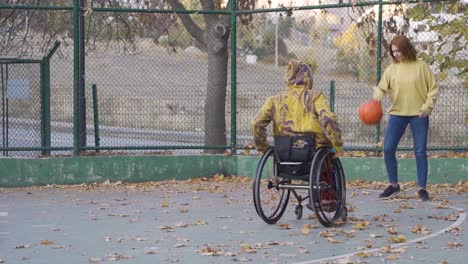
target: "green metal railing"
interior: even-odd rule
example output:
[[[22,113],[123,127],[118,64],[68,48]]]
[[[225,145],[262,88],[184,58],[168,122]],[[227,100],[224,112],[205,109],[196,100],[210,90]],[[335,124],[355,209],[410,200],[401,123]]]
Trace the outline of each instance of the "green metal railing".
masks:
[[[347,150],[378,150],[386,120],[373,127],[363,127],[357,118],[357,105],[371,96],[370,88],[381,78],[381,72],[389,62],[382,49],[385,35],[383,19],[384,7],[388,5],[405,4],[414,8],[423,3],[441,3],[442,1],[429,0],[400,3],[378,1],[245,10],[237,10],[237,1],[232,1],[228,10],[174,10],[170,9],[80,6],[84,3],[79,0],[72,0],[73,6],[16,5],[0,5],[0,12],[36,12],[40,14],[66,14],[64,24],[73,25],[70,49],[62,45],[63,54],[71,50],[71,57],[50,57],[59,47],[54,45],[50,53],[41,60],[30,60],[40,64],[41,84],[40,117],[30,116],[31,120],[40,120],[40,147],[33,144],[0,146],[1,151],[40,151],[41,155],[68,154],[71,149],[75,156],[85,151],[125,151],[228,150],[232,153],[251,146],[250,122],[267,97],[284,89],[283,76],[285,59],[313,60],[317,67],[314,77],[317,89],[321,90],[329,97],[331,110],[338,114]],[[225,16],[230,22],[230,32],[229,53],[226,113],[219,113],[226,118],[226,145],[207,145],[203,140],[203,102],[205,97],[207,54],[194,52],[192,41],[180,21],[173,18],[177,14],[187,14],[202,26],[204,16]],[[449,75],[450,79],[439,81],[442,93],[431,122],[432,140],[429,144],[429,150],[468,150],[468,127],[458,116],[466,109],[467,90],[460,87],[464,76]],[[326,19],[335,18],[348,9],[368,8],[378,6],[377,18],[371,26],[376,31],[375,56],[362,54],[363,46],[351,52],[356,57],[333,55],[349,47],[337,47],[333,42],[341,37],[352,27],[352,21],[335,23],[333,28],[317,20],[320,15],[327,15]],[[101,38],[93,41],[92,36],[117,34],[120,39],[130,39],[130,44],[105,43]],[[410,150],[410,132],[404,136],[401,150]],[[109,19],[107,29],[94,24],[98,19]],[[124,17],[129,28],[119,28],[120,24],[111,24]],[[86,141],[89,134],[94,136],[94,146],[89,146]],[[243,24],[244,16],[250,16],[250,29]],[[249,56],[259,61],[255,63],[247,61]],[[92,105],[86,105],[86,98],[92,98]],[[359,40],[359,33],[353,33],[353,37]],[[21,125],[14,130],[20,135]],[[154,24],[144,27],[152,19]],[[16,62],[28,63],[24,58]],[[94,127],[86,127],[87,122]]]

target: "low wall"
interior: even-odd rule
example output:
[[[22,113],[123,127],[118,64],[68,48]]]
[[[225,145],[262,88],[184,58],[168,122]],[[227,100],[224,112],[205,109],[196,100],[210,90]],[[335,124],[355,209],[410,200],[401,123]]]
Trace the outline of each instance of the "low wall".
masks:
[[[167,180],[171,179],[184,180],[195,177],[210,176],[217,174],[248,176],[253,177],[259,157],[243,156],[204,155],[206,156],[122,156],[42,158],[31,159],[15,158],[0,158],[0,187],[20,187],[53,184],[76,184],[108,181],[137,182]],[[461,180],[468,181],[468,159],[458,158],[429,158],[429,175],[428,183],[456,183]],[[343,158],[342,160],[347,180],[361,179],[375,181],[387,181],[383,158]],[[399,175],[400,181],[416,181],[415,159],[399,159]]]

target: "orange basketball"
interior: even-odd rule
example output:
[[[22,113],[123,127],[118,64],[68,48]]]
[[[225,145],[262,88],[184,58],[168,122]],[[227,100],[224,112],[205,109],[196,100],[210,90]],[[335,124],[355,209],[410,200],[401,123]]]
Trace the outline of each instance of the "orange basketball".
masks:
[[[379,122],[383,116],[383,112],[381,104],[378,101],[374,100],[369,100],[362,103],[359,108],[359,118],[363,124],[368,125],[373,125]]]

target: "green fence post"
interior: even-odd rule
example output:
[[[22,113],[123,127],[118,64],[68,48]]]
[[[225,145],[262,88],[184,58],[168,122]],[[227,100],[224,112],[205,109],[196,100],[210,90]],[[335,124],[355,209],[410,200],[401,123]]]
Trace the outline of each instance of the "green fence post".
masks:
[[[79,68],[79,22],[80,10],[79,6],[80,2],[79,0],[73,0],[73,29],[74,51],[74,56],[73,54],[74,60],[73,65],[74,73],[73,77],[74,81],[73,90],[73,141],[74,156],[79,154],[80,139],[79,134],[80,133],[79,126],[79,77],[80,73]]]
[[[334,112],[335,98],[335,82],[333,79],[330,83],[330,109],[333,113]]]
[[[41,118],[41,147],[50,147],[51,145],[50,115],[50,64],[48,60],[44,59],[40,64],[40,98],[41,98],[40,102],[41,114],[40,112]],[[42,155],[50,155],[50,150],[44,149],[41,151]]]
[[[93,83],[92,88],[93,108],[94,126],[95,146],[98,147],[100,146],[99,125],[99,119],[98,104],[97,89],[97,85]],[[99,149],[96,149],[96,152],[99,152]]]
[[[378,25],[377,54],[377,83],[380,81],[381,77],[381,71],[382,59],[381,61],[382,53],[382,26],[383,28],[382,21],[382,6],[383,8],[382,0],[379,0],[379,6],[378,21]],[[379,143],[380,139],[381,127],[379,121],[376,126],[376,143],[378,143]],[[378,152],[378,149],[377,144],[376,144],[376,148]]]
[[[231,10],[231,70],[231,143],[231,154],[235,155],[236,153],[237,142],[236,137],[236,132],[237,126],[236,122],[237,116],[237,105],[236,103],[237,99],[236,92],[237,94],[236,87],[236,62],[237,64],[236,57],[237,57],[236,53],[237,45],[236,41],[237,35],[237,30],[236,26],[237,20],[237,0],[232,0],[230,8]]]
[[[53,55],[56,51],[60,45],[60,41],[56,41],[51,49],[43,58],[40,64],[40,79],[41,87],[40,91],[41,97],[41,147],[50,148],[51,146],[51,134],[50,103],[50,60]],[[42,149],[42,155],[50,155],[51,153],[50,149]]]

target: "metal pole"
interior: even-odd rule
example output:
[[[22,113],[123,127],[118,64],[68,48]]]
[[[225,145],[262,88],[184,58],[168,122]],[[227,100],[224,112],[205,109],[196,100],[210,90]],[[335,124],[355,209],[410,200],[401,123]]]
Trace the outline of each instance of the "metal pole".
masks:
[[[46,148],[51,147],[51,137],[50,102],[50,60],[53,55],[56,51],[60,45],[60,41],[56,41],[53,46],[49,51],[43,58],[40,64],[41,74],[41,137],[41,147],[45,148],[42,152],[43,155],[50,155],[51,151]]]
[[[0,64],[0,71],[2,94],[2,146],[3,148],[6,147],[5,142],[6,138],[5,137],[6,130],[5,132],[5,96],[6,83],[4,79],[4,64]],[[6,155],[6,151],[4,149],[3,153],[4,157]]]
[[[99,118],[98,105],[97,86],[96,84],[93,84],[92,87],[93,106],[94,120],[94,128],[95,142],[95,146],[98,147],[100,146],[99,125]],[[99,149],[97,149],[96,152],[99,152]]]
[[[377,54],[377,83],[380,81],[381,77],[381,73],[382,59],[381,61],[382,53],[382,26],[383,28],[382,21],[382,8],[383,10],[382,0],[379,0],[379,6],[378,21],[378,25]],[[377,144],[380,140],[381,127],[379,122],[376,126],[376,142]]]
[[[9,146],[9,108],[8,89],[9,69],[9,65],[7,64],[5,68],[5,113],[5,124],[4,122],[5,130],[5,147],[8,148]],[[9,153],[7,149],[4,153],[5,156],[8,156]]]
[[[79,97],[79,111],[80,143],[80,147],[86,146],[86,109],[85,86],[85,37],[84,39],[85,31],[85,24],[83,12],[85,5],[85,0],[80,0],[80,4],[79,27],[79,77],[78,81]]]
[[[236,141],[237,134],[236,133],[237,125],[236,121],[237,117],[237,103],[236,105],[237,97],[237,92],[236,87],[237,83],[236,76],[237,72],[236,71],[237,45],[236,41],[237,35],[237,2],[236,0],[232,0],[230,8],[232,12],[231,15],[231,56],[230,60],[231,64],[231,121],[231,134],[230,138],[231,144],[231,154],[234,155],[236,154],[237,139]]]
[[[79,28],[80,4],[80,0],[74,0],[73,5],[74,3],[73,14],[73,25],[74,31],[73,29],[74,51],[74,74],[73,81],[74,79],[73,92],[73,129],[74,155],[78,155],[79,153],[80,140],[79,133],[80,135],[79,124],[79,106],[78,102],[79,94],[79,77],[80,73],[79,62]]]
[[[331,112],[334,112],[335,98],[335,82],[333,79],[330,83],[330,108]]]
[[[280,19],[279,14],[278,12],[278,19],[276,20],[275,27],[275,66],[278,67],[278,35]]]
[[[46,58],[44,61],[40,63],[41,92],[41,103],[40,101],[41,107],[41,147],[51,147],[50,114],[50,79],[49,81],[50,73],[50,63]],[[46,150],[42,150],[42,155],[50,155],[50,150]]]

